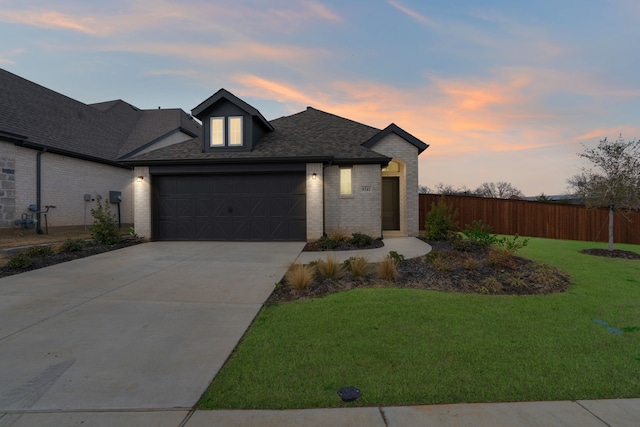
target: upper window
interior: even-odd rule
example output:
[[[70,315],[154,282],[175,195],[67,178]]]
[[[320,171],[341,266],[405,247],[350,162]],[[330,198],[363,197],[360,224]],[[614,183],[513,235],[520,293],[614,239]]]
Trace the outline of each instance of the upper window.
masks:
[[[232,146],[237,147],[243,145],[243,134],[242,136],[243,122],[242,117],[229,117],[228,119],[224,117],[210,117],[210,146],[215,147]]]
[[[229,146],[243,146],[242,133],[242,117],[229,117],[228,121],[229,123]]]
[[[340,195],[352,195],[352,168],[340,168]]]
[[[224,117],[212,117],[210,120],[210,131],[211,137],[210,144],[212,147],[217,146],[225,146]]]

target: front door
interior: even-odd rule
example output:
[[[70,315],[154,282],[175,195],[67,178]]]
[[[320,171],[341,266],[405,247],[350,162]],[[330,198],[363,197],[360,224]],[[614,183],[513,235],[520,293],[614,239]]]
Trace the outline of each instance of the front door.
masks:
[[[400,230],[399,198],[399,177],[382,177],[382,226],[383,230]]]

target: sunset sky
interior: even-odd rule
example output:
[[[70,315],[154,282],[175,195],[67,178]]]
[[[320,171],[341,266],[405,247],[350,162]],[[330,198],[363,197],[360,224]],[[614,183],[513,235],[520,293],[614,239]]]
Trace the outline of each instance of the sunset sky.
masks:
[[[582,165],[576,153],[606,137],[614,139],[621,133],[627,140],[640,138],[640,11],[639,0],[555,0],[519,1],[443,0],[421,1],[397,0],[338,1],[292,0],[200,0],[13,1],[0,0],[0,67],[87,104],[120,98],[140,108],[181,108],[188,112],[222,86],[255,107],[269,120],[300,111],[310,106],[382,129],[393,122],[431,146],[420,157],[420,184],[433,188],[439,183],[475,188],[488,181],[509,181],[528,196],[562,194],[567,191],[566,181]]]

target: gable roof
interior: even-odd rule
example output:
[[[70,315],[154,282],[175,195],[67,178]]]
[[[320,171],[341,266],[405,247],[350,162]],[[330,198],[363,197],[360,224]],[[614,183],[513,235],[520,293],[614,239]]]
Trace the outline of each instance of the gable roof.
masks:
[[[43,149],[65,155],[121,166],[117,159],[121,156],[168,133],[170,128],[179,129],[192,136],[200,135],[200,125],[192,120],[181,110],[141,110],[121,100],[117,100],[88,105],[41,86],[0,68],[0,135],[4,135],[3,140],[30,148]],[[8,138],[9,135],[18,135],[22,138]]]
[[[127,161],[133,164],[190,163],[263,162],[301,162],[310,161],[339,163],[370,163],[387,164],[389,158],[362,145],[381,131],[375,128],[310,107],[304,111],[269,122],[274,131],[265,134],[252,151],[241,152],[232,150],[209,152],[202,152],[202,139],[199,137],[192,140],[136,156]]]
[[[262,115],[258,110],[223,88],[201,103],[192,110],[192,115],[201,120],[204,118],[203,113],[210,108],[219,102],[225,100],[233,104],[246,112],[252,116],[264,127],[268,130],[273,130],[271,125]]]
[[[411,144],[418,148],[418,154],[422,153],[425,150],[430,146],[424,143],[412,135],[405,131],[394,123],[392,123],[369,140],[362,145],[368,148],[373,148],[375,144],[390,134],[393,133],[399,136]]]

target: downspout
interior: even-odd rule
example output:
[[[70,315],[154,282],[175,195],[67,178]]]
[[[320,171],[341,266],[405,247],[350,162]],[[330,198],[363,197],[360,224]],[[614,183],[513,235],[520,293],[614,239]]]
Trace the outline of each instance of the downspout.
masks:
[[[36,182],[37,202],[36,206],[37,224],[37,234],[43,234],[43,231],[41,227],[41,192],[41,175],[42,163],[41,156],[48,149],[44,148],[37,153],[36,162]]]

